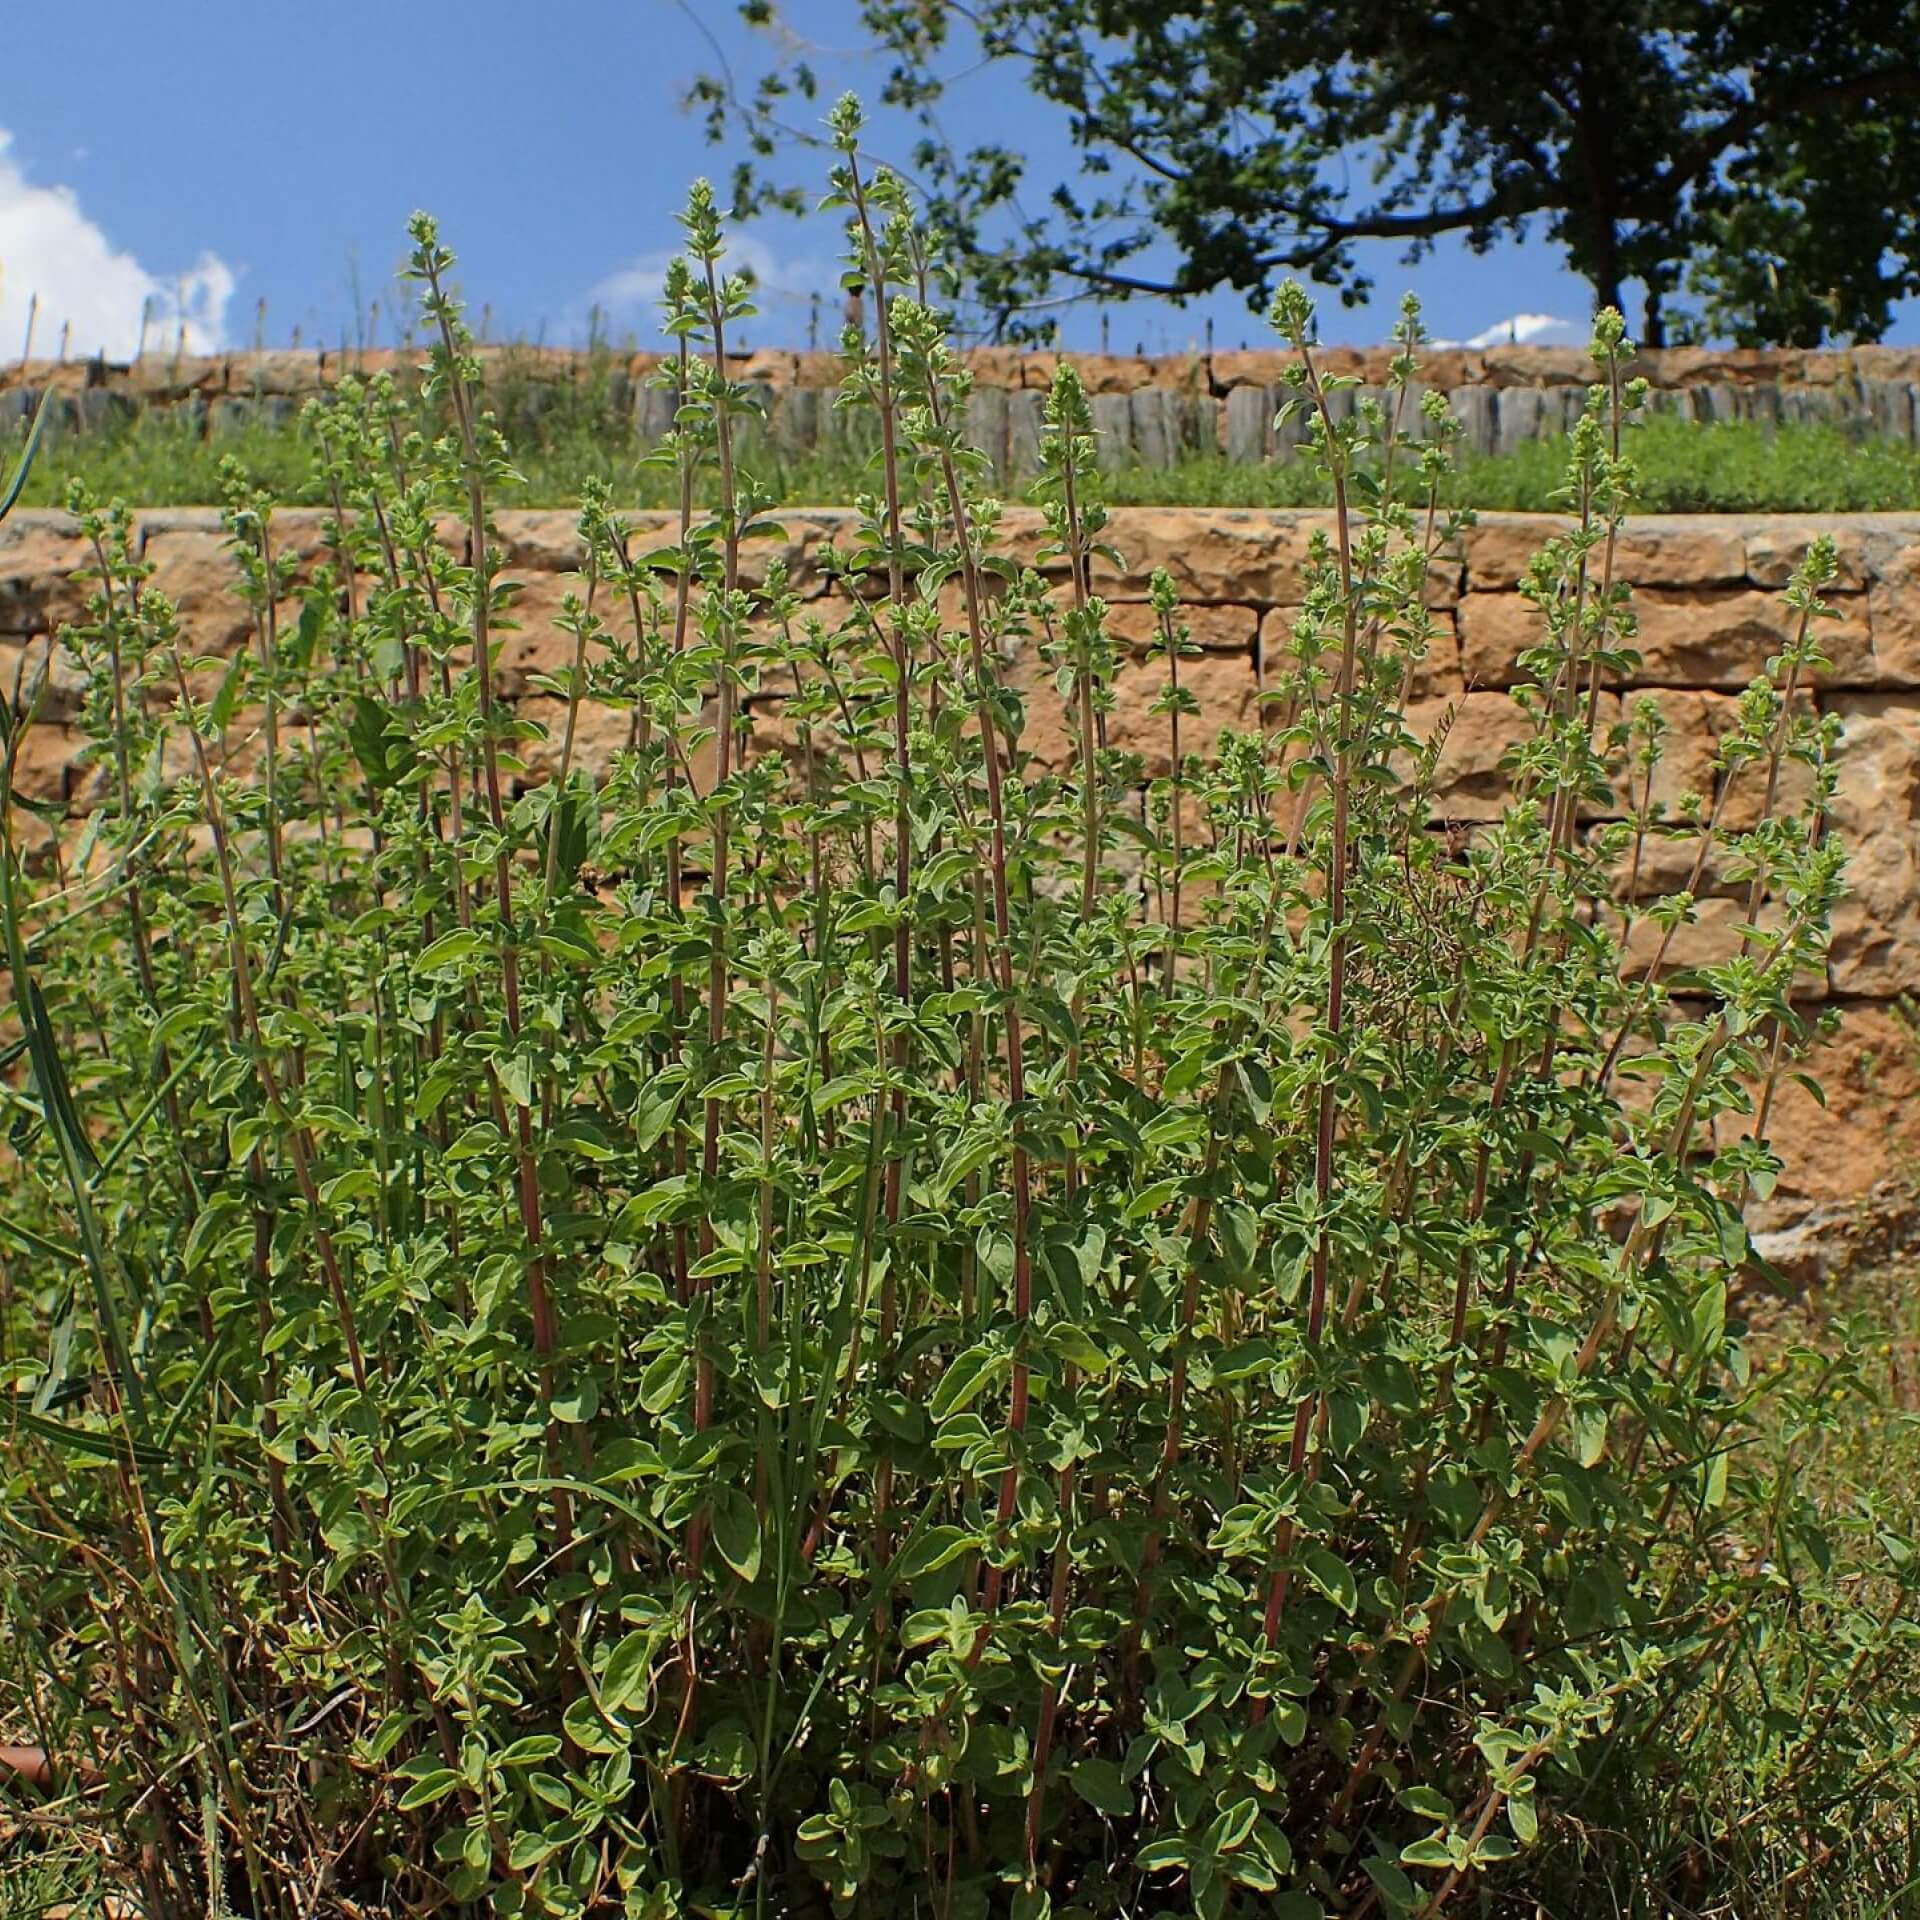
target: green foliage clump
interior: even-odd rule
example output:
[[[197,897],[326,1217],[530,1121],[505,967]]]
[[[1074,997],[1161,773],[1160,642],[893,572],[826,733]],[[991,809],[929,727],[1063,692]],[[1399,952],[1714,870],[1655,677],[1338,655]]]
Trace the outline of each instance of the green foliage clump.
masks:
[[[1633,605],[1615,558],[1633,480],[1619,318],[1606,315],[1567,473],[1576,524],[1528,574],[1539,623],[1511,810],[1468,843],[1428,829],[1434,752],[1405,725],[1456,426],[1437,395],[1408,443],[1420,328],[1408,310],[1392,400],[1338,418],[1297,288],[1275,303],[1336,517],[1314,540],[1292,643],[1266,660],[1260,725],[1199,739],[1175,582],[1153,580],[1167,754],[1150,766],[1106,737],[1121,660],[1100,586],[1113,564],[1087,401],[1069,367],[1049,395],[1039,547],[1005,541],[904,189],[864,170],[847,106],[832,189],[876,325],[847,333],[841,407],[873,421],[858,533],[834,552],[786,557],[740,443],[753,404],[725,357],[750,303],[703,185],[666,290],[678,538],[642,553],[598,486],[586,490],[557,740],[498,698],[493,664],[515,604],[489,505],[511,481],[433,222],[415,218],[412,267],[433,349],[423,428],[388,381],[353,382],[310,416],[331,555],[299,585],[266,495],[230,468],[225,519],[254,638],[230,660],[197,660],[134,550],[128,510],[72,496],[95,557],[89,617],[73,631],[96,802],[78,846],[52,841],[11,796],[34,696],[7,727],[0,898],[16,1012],[0,1351],[0,1731],[47,1756],[0,1793],[91,1843],[148,1916],[452,1910],[531,1915],[1427,1915],[1521,1887],[1625,1827],[1626,1896],[1651,1903],[1736,1856],[1819,1858],[1829,1879],[1876,1857],[1912,1784],[1909,1524],[1793,1497],[1775,1456],[1840,1412],[1814,1391],[1763,1430],[1733,1286],[1757,1267],[1742,1212],[1774,1180],[1773,1100],[1813,1036],[1792,982],[1820,959],[1843,854],[1824,830],[1835,735],[1797,696],[1817,669],[1832,547],[1817,541],[1790,588],[1796,638],[1746,692],[1711,794],[1667,816],[1650,800],[1658,726],[1596,733],[1599,692],[1633,666]],[[1744,892],[1746,925],[1719,964],[1663,974],[1691,892],[1655,904],[1654,968],[1629,976],[1609,876],[1668,834]],[[576,762],[583,702],[625,710],[629,741],[599,785]],[[1729,1749],[1722,1797],[1702,1801],[1674,1761],[1676,1728]],[[1625,821],[1589,828],[1621,748],[1635,772]],[[1746,1734],[1730,1718],[1756,1673],[1782,1711]],[[1658,1800],[1685,1848],[1640,1851],[1639,1808]],[[824,568],[852,613],[828,630],[800,568]],[[1003,670],[1022,647],[1053,669],[1036,693]],[[1791,1633],[1782,1595],[1833,1625],[1832,1640]]]
[[[1654,413],[1636,429],[1636,509],[1653,512],[1862,512],[1920,510],[1920,449],[1830,425],[1702,424]],[[122,426],[59,442],[59,469],[102,499],[117,497],[145,506],[196,505],[218,498],[224,463],[235,460],[283,505],[324,505],[328,501],[309,425],[257,422],[207,439],[192,419],[148,411]],[[678,502],[678,480],[636,442],[631,413],[585,396],[572,406],[533,415],[511,434],[516,462],[491,504],[519,508],[573,506],[594,483],[628,510],[671,510]],[[1332,503],[1327,474],[1309,455],[1251,463],[1188,454],[1163,469],[1128,462],[1102,471],[1102,490],[1110,506],[1324,508]],[[1489,456],[1460,454],[1443,487],[1444,502],[1461,510],[1559,512],[1566,506],[1564,447],[1545,439]],[[741,421],[755,479],[778,505],[816,506],[851,500],[872,484],[865,457],[832,445],[801,453],[782,449],[756,416]],[[48,460],[26,483],[26,505],[59,505],[64,485]],[[695,504],[711,511],[719,496],[710,466],[695,476]]]
[[[1258,311],[1281,274],[1304,273],[1357,305],[1373,288],[1366,242],[1401,244],[1418,260],[1444,235],[1475,251],[1530,232],[1551,241],[1607,308],[1640,283],[1649,346],[1730,335],[1745,347],[1884,337],[1898,301],[1920,289],[1920,132],[1910,111],[1920,13],[1913,0],[1858,0],[1827,13],[1779,0],[1618,0],[1601,22],[1549,0],[1425,9],[1352,0],[1279,8],[1269,0],[971,0],[965,5],[862,0],[853,10],[869,56],[888,65],[887,104],[912,118],[912,167],[975,311],[996,339],[1051,338],[1063,298],[1162,295],[1180,301],[1231,287]],[[713,142],[742,143],[732,183],[737,210],[803,212],[806,202],[782,166],[812,145],[790,116],[820,85],[814,49],[796,41],[772,0],[739,0],[742,19],[765,32],[770,58],[749,87],[724,60],[688,87]],[[989,114],[977,144],[954,136],[982,123],[948,91],[955,86],[1026,89],[1017,115]],[[1030,118],[1053,115],[1054,138],[1035,137]]]

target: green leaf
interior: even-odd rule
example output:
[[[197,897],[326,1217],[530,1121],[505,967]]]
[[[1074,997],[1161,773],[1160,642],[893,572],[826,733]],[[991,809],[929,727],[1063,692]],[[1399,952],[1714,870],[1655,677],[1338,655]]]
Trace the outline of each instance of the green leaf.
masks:
[[[1358,1594],[1354,1575],[1346,1562],[1327,1549],[1315,1547],[1309,1550],[1304,1559],[1304,1568],[1311,1583],[1345,1614],[1352,1615],[1357,1605]]]
[[[1364,1870],[1377,1888],[1389,1911],[1396,1914],[1406,1912],[1415,1905],[1418,1895],[1415,1885],[1397,1864],[1383,1856],[1375,1855],[1363,1861]]]
[[[929,1529],[909,1552],[903,1556],[899,1570],[901,1579],[911,1580],[940,1570],[965,1553],[984,1544],[976,1533],[956,1526],[938,1526]]]
[[[1259,1815],[1258,1801],[1249,1796],[1242,1799],[1220,1814],[1209,1837],[1209,1845],[1218,1853],[1229,1853],[1241,1846],[1252,1832]]]
[[[1609,1424],[1606,1406],[1590,1402],[1574,1408],[1571,1420],[1576,1456],[1583,1467],[1591,1468],[1597,1465],[1606,1451]]]
[[[632,1123],[634,1148],[641,1154],[649,1152],[657,1143],[673,1121],[687,1090],[688,1076],[685,1068],[671,1068],[653,1076],[641,1090]]]
[[[406,1812],[413,1811],[433,1805],[456,1790],[461,1785],[459,1773],[451,1769],[442,1767],[417,1778],[397,1802],[398,1811]]]
[[[601,1705],[608,1714],[615,1714],[643,1698],[649,1681],[651,1660],[658,1636],[653,1632],[642,1630],[625,1635],[609,1656],[599,1683]]]
[[[209,710],[210,721],[216,731],[223,733],[229,728],[236,713],[250,658],[249,654],[243,650],[234,654]]]
[[[90,1137],[74,1105],[55,1031],[37,979],[29,975],[25,983],[25,1010],[29,1050],[34,1066],[35,1080],[49,1124],[63,1140],[83,1173],[96,1173],[99,1164]]]
[[[1701,1498],[1703,1507],[1710,1511],[1717,1510],[1725,1505],[1728,1490],[1729,1452],[1723,1448],[1715,1453],[1707,1464]]]
[[[1063,1359],[1078,1367],[1085,1373],[1096,1376],[1105,1374],[1112,1363],[1112,1357],[1104,1348],[1097,1344],[1085,1329],[1075,1324],[1062,1322],[1047,1330],[1047,1344]]]
[[[205,1262],[213,1247],[235,1226],[238,1216],[238,1202],[224,1195],[204,1209],[195,1220],[181,1248],[181,1264],[190,1273],[197,1271]]]
[[[537,1867],[565,1843],[564,1839],[551,1838],[541,1830],[527,1830],[515,1834],[508,1848],[508,1865],[514,1872],[525,1872]]]
[[[501,1087],[516,1105],[522,1108],[529,1108],[533,1105],[536,1062],[526,1051],[517,1051],[498,1060],[496,1068]]]
[[[1010,1368],[1010,1357],[983,1344],[967,1349],[950,1363],[933,1394],[930,1406],[936,1420],[941,1421],[965,1409],[991,1385],[1001,1372]]]
[[[1455,1813],[1453,1803],[1431,1786],[1417,1785],[1403,1790],[1397,1797],[1400,1805],[1423,1817],[1448,1824],[1452,1823]]]
[[[993,1157],[1001,1143],[999,1133],[984,1129],[976,1129],[962,1135],[947,1154],[929,1190],[930,1201],[936,1205],[942,1203],[966,1178]]]
[[[41,393],[23,450],[4,495],[0,495],[0,520],[4,520],[14,507],[23,492],[37,453],[54,394],[54,387],[50,384]]]
[[[1069,1770],[1069,1780],[1080,1797],[1101,1814],[1114,1819],[1130,1818],[1136,1809],[1136,1796],[1127,1784],[1119,1766],[1105,1758],[1091,1757],[1074,1763]]]
[[[340,1209],[356,1199],[377,1194],[379,1190],[378,1175],[370,1168],[357,1168],[327,1181],[320,1189],[322,1202],[331,1211]]]
[[[22,1224],[0,1217],[0,1239],[26,1252],[39,1255],[63,1264],[78,1264],[85,1258],[80,1249],[60,1243]]]
[[[550,1405],[550,1411],[555,1419],[568,1424],[586,1424],[594,1419],[600,1407],[600,1393],[597,1380],[591,1375],[584,1375],[569,1386],[555,1394]]]
[[[583,1694],[564,1711],[562,1721],[567,1737],[584,1752],[595,1754],[609,1754],[627,1751],[632,1735],[622,1723],[610,1728],[588,1695]],[[616,1710],[609,1706],[606,1711],[612,1715]]]
[[[1235,1201],[1222,1201],[1216,1208],[1222,1259],[1229,1273],[1237,1280],[1244,1280],[1252,1271],[1259,1244],[1259,1218],[1252,1208]]]
[[[489,945],[480,933],[471,929],[454,929],[434,940],[416,957],[415,966],[424,971],[433,972],[452,966],[484,950]]]
[[[739,1577],[750,1582],[758,1577],[761,1563],[761,1527],[752,1502],[746,1494],[737,1488],[722,1488],[714,1497],[711,1513],[714,1542],[722,1557]]]
[[[32,1432],[50,1444],[103,1461],[125,1460],[130,1456],[143,1465],[164,1467],[170,1464],[170,1456],[159,1447],[97,1430],[77,1427],[24,1409],[13,1409],[0,1416],[0,1420]]]
[[[639,1394],[642,1410],[656,1418],[682,1397],[689,1364],[685,1352],[679,1349],[670,1349],[655,1356],[642,1373]]]
[[[412,771],[416,757],[413,744],[396,725],[399,716],[387,705],[363,693],[354,697],[352,717],[347,729],[349,743],[370,786],[380,792],[396,785]]]

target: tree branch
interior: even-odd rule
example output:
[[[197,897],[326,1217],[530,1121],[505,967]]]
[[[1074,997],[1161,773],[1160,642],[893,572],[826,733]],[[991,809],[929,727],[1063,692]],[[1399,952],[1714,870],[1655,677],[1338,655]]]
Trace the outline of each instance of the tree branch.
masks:
[[[1799,88],[1782,99],[1766,101],[1752,100],[1688,143],[1655,180],[1654,188],[1669,203],[1697,180],[1730,148],[1742,144],[1765,126],[1778,123],[1811,107],[1862,101],[1890,88],[1897,96],[1920,95],[1920,66],[1908,62],[1874,69],[1839,80],[1829,80]]]
[[[1480,225],[1488,221],[1546,210],[1552,198],[1537,188],[1509,189],[1472,204],[1403,215],[1378,213],[1347,219],[1305,213],[1295,205],[1276,201],[1275,211],[1314,225],[1315,234],[1292,247],[1256,256],[1250,264],[1262,271],[1278,268],[1298,270],[1313,266],[1350,241],[1364,239],[1427,238]],[[1207,279],[1179,278],[1164,282],[1121,273],[1085,262],[1060,261],[1055,270],[1114,292],[1150,294],[1181,299],[1199,296],[1221,283],[1220,274]]]

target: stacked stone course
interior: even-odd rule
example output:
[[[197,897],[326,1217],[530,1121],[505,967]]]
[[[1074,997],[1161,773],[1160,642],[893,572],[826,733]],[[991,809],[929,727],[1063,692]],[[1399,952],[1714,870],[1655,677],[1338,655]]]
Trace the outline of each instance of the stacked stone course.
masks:
[[[1161,469],[1198,454],[1242,464],[1289,458],[1304,428],[1296,421],[1275,424],[1288,352],[1269,349],[1129,357],[982,347],[965,355],[976,380],[971,429],[1002,473],[1024,474],[1037,463],[1042,398],[1062,357],[1074,362],[1091,397],[1104,460]],[[349,374],[383,371],[411,380],[420,355],[404,349],[263,351],[204,357],[149,354],[132,363],[31,361],[0,367],[0,432],[26,418],[46,388],[57,395],[56,420],[68,430],[98,430],[145,410],[173,410],[210,438],[257,421],[282,422]],[[1650,381],[1653,409],[1700,421],[1827,422],[1869,437],[1912,443],[1920,438],[1920,349],[1865,347],[1830,351],[1681,348],[1643,352],[1627,370]],[[1564,432],[1578,412],[1592,362],[1575,348],[1436,349],[1422,360],[1421,382],[1448,394],[1473,451],[1490,455]],[[638,444],[653,444],[672,424],[673,398],[651,378],[663,364],[659,354],[490,346],[479,349],[484,380],[517,421],[532,421],[591,388],[604,418],[626,419]],[[850,429],[832,403],[844,369],[834,353],[764,349],[732,355],[732,375],[756,393],[773,447],[789,455],[832,449]],[[1323,369],[1361,383],[1334,396],[1337,410],[1386,391],[1388,349],[1328,347],[1318,355]]]
[[[1792,1145],[1787,1175],[1763,1214],[1772,1252],[1814,1266],[1920,1224],[1920,1040],[1906,1009],[1920,990],[1920,514],[1846,516],[1654,517],[1632,520],[1619,547],[1618,571],[1635,585],[1643,667],[1603,703],[1607,721],[1642,696],[1657,702],[1670,728],[1656,796],[1671,808],[1688,789],[1710,796],[1716,738],[1733,724],[1737,697],[1789,632],[1780,588],[1816,533],[1833,535],[1841,564],[1823,640],[1833,663],[1808,696],[1841,721],[1842,763],[1833,826],[1850,847],[1849,891],[1836,916],[1827,972],[1805,983],[1805,997],[1838,1012],[1838,1034],[1817,1063],[1828,1107],[1793,1085],[1780,1098],[1779,1134]],[[1111,744],[1142,754],[1147,778],[1166,771],[1166,722],[1149,711],[1166,669],[1150,657],[1149,579],[1157,567],[1172,572],[1201,655],[1182,670],[1203,711],[1186,738],[1203,751],[1222,728],[1258,725],[1264,666],[1285,643],[1302,596],[1310,536],[1326,517],[1312,512],[1127,508],[1114,513],[1112,537],[1126,564],[1097,578],[1120,650],[1108,725]],[[1501,755],[1528,730],[1512,690],[1539,624],[1517,588],[1528,558],[1559,523],[1545,516],[1487,515],[1431,574],[1429,596],[1439,637],[1414,686],[1409,721],[1422,736],[1450,719],[1434,792],[1435,815],[1467,833],[1498,816],[1510,795]],[[83,610],[83,547],[64,515],[34,511],[0,524],[0,677],[8,690],[45,672],[48,685],[17,776],[26,797],[86,814],[102,791],[75,723],[81,682],[50,637]],[[533,683],[571,660],[573,641],[554,624],[565,593],[583,590],[573,516],[559,512],[502,512],[497,519],[509,575],[523,584],[498,670],[501,691],[559,738],[562,703]],[[215,511],[181,508],[143,513],[138,528],[154,584],[177,604],[190,647],[230,653],[250,631]],[[853,527],[849,512],[812,510],[783,515],[784,539],[751,543],[749,575],[782,558],[807,613],[834,625],[846,611],[821,560]],[[1708,964],[1737,946],[1744,891],[1709,872],[1698,920],[1676,942],[1669,965]],[[1036,650],[1006,663],[1029,700],[1025,747],[1043,767],[1071,759],[1070,730]],[[576,761],[597,772],[628,739],[628,714],[588,704],[580,717]],[[1647,898],[1683,884],[1692,843],[1653,842],[1634,889]],[[323,514],[288,510],[275,516],[276,545],[311,562],[323,549]],[[1039,516],[1021,509],[1008,514],[1009,545],[1030,560],[1042,545]],[[761,748],[783,742],[779,699],[753,704]],[[633,514],[637,547],[671,542],[669,515]],[[529,750],[525,778],[550,773],[552,751]]]

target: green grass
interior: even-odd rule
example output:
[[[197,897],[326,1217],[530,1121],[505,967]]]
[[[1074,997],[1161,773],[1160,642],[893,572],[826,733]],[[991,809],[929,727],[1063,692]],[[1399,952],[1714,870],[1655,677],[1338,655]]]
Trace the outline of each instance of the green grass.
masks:
[[[1664,1903],[1670,1884],[1643,1885],[1638,1869],[1647,1860],[1696,1862],[1701,1920],[1776,1920],[1791,1913],[1826,1920],[1920,1920],[1920,1814],[1911,1805],[1882,1822],[1877,1872],[1828,1871],[1798,1889],[1788,1883],[1806,1861],[1789,1836],[1769,1827],[1757,1788],[1767,1773],[1741,1745],[1773,1710],[1786,1709],[1789,1741],[1798,1731],[1805,1704],[1785,1682],[1799,1679],[1795,1643],[1833,1630],[1822,1604],[1803,1605],[1802,1568],[1782,1567],[1772,1591],[1752,1601],[1771,1621],[1753,1643],[1787,1656],[1767,1674],[1756,1664],[1727,1674],[1732,1710],[1701,1739],[1675,1738],[1672,1773],[1662,1783],[1646,1782],[1632,1802],[1639,1825],[1631,1832],[1565,1823],[1542,1870],[1543,1910],[1577,1920],[1672,1920],[1690,1909]],[[1781,1494],[1839,1539],[1863,1529],[1910,1540],[1920,1528],[1920,1269],[1910,1261],[1855,1271],[1788,1303],[1761,1295],[1744,1306],[1752,1321],[1748,1350],[1755,1377],[1770,1384],[1754,1437],[1759,1446],[1780,1448],[1770,1464]],[[1861,1673],[1852,1704],[1856,1710],[1910,1695],[1920,1675],[1920,1636],[1909,1633],[1903,1651]],[[1895,1589],[1868,1575],[1855,1595],[1864,1613],[1900,1605]],[[1753,1844],[1713,1853],[1712,1834],[1729,1830]],[[1730,1782],[1742,1782],[1744,1819],[1728,1815]],[[1889,1751],[1916,1731],[1908,1721],[1889,1734]],[[1814,1406],[1824,1406],[1825,1418],[1802,1418]]]
[[[22,1835],[16,1843],[9,1840],[4,1811],[0,1813],[0,1920],[41,1920],[60,1907],[71,1907],[74,1920],[103,1920],[116,1909],[101,1895],[97,1874],[79,1849]]]
[[[1748,422],[1701,425],[1656,416],[1635,434],[1640,510],[1648,512],[1830,512],[1920,509],[1920,450],[1817,425],[1768,429]],[[81,477],[98,494],[151,506],[202,504],[219,499],[219,464],[231,455],[283,502],[318,504],[310,445],[297,426],[252,426],[207,440],[178,417],[150,413],[119,430],[57,439],[45,450],[25,497],[26,505],[58,505],[68,476]],[[500,492],[500,504],[519,507],[572,507],[588,477],[605,479],[621,504],[637,508],[670,506],[675,483],[669,470],[645,462],[617,414],[581,404],[539,423],[513,422],[523,481]],[[1232,465],[1219,458],[1194,458],[1168,470],[1130,468],[1112,476],[1107,494],[1115,504],[1282,508],[1326,505],[1323,480],[1304,461],[1268,466]],[[1558,508],[1565,458],[1563,444],[1551,439],[1490,459],[1468,460],[1451,485],[1458,503],[1486,510],[1541,511]],[[876,483],[862,460],[847,451],[825,451],[800,457],[763,457],[756,464],[789,504],[847,502]]]

